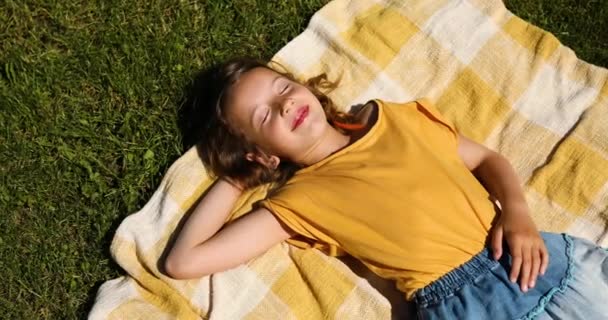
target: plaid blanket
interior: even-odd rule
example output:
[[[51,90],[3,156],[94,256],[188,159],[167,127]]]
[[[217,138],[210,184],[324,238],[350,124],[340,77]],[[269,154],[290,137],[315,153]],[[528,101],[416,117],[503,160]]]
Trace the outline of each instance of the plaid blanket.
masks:
[[[364,0],[333,0],[312,17],[306,30],[280,50],[274,58],[302,80],[325,71],[331,79],[341,78],[341,86],[329,95],[340,106],[347,107],[375,98],[403,102],[426,96],[464,134],[508,157],[521,178],[534,220],[541,230],[571,233],[607,247],[608,194],[608,71],[580,60],[553,36],[513,15],[497,0],[372,1]],[[387,298],[339,260],[322,254],[317,250],[303,250],[284,243],[276,246],[260,257],[240,267],[196,280],[178,281],[167,278],[158,271],[157,264],[179,221],[212,182],[204,170],[195,149],[191,149],[171,166],[152,198],[140,211],[126,218],[117,230],[111,248],[114,258],[128,274],[101,285],[90,319],[325,319],[389,319],[397,314]],[[264,187],[244,194],[233,214],[233,218],[247,212],[254,201],[265,196]]]

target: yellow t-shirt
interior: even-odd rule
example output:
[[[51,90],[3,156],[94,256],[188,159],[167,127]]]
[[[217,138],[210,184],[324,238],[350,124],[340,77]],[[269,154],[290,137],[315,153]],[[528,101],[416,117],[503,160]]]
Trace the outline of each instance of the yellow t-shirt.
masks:
[[[379,116],[372,128],[360,139],[317,163],[299,170],[283,187],[260,203],[300,236],[292,239],[293,243],[302,245],[302,236],[312,244],[340,249],[360,260],[371,270],[383,278],[396,280],[397,288],[405,294],[407,300],[411,300],[415,291],[430,283],[468,260],[482,249],[495,214],[494,206],[487,191],[467,168],[457,153],[457,130],[425,99],[407,103],[394,103],[375,99]]]

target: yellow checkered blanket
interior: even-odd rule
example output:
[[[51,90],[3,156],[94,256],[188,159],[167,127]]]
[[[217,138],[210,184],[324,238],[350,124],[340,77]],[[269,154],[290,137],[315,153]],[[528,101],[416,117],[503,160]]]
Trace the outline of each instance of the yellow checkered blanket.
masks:
[[[552,35],[512,15],[499,0],[372,1],[364,0],[333,0],[313,16],[306,30],[280,50],[274,58],[302,79],[324,72],[332,79],[342,78],[341,86],[330,95],[338,105],[346,107],[375,98],[404,102],[427,96],[447,118],[453,121],[462,133],[494,149],[509,158],[522,179],[533,217],[540,229],[548,231],[565,231],[607,247],[608,197],[608,71],[581,61]],[[193,148],[173,164],[150,201],[138,212],[126,218],[117,231],[110,250],[127,275],[101,285],[90,319],[326,319],[391,319],[391,303],[363,278],[356,275],[338,259],[326,256],[315,250],[304,250],[282,243],[246,265],[201,279],[186,281],[171,280],[158,272],[157,263],[180,219],[211,183]],[[252,202],[264,196],[264,189],[259,189],[246,194],[239,203],[233,217],[246,213]]]

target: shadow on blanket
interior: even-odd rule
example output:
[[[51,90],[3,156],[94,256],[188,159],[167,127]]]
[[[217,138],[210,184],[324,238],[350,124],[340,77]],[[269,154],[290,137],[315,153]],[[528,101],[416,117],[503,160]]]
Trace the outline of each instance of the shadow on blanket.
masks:
[[[397,319],[404,320],[416,318],[416,313],[415,304],[412,302],[407,302],[404,297],[404,294],[397,290],[394,281],[381,278],[375,274],[358,260],[349,255],[338,257],[345,264],[356,274],[360,277],[364,278],[390,302],[392,309],[391,311],[392,319]]]

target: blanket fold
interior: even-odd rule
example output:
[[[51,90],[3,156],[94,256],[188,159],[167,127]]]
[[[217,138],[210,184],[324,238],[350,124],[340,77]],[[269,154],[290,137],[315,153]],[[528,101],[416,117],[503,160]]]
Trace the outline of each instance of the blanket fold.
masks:
[[[330,80],[341,78],[340,86],[328,95],[344,110],[374,98],[403,102],[426,96],[465,135],[503,154],[510,160],[521,179],[534,220],[541,230],[568,233],[589,239],[602,246],[608,246],[608,109],[608,71],[578,59],[572,50],[564,46],[552,35],[511,14],[499,0],[374,1],[360,0],[333,0],[315,14],[306,29],[272,57],[302,80],[326,72]],[[191,148],[172,165],[148,203],[138,212],[126,218],[117,230],[111,246],[112,256],[126,272],[125,276],[105,282],[99,290],[89,319],[375,319],[406,318],[398,301],[388,301],[386,293],[336,258],[283,243],[272,248],[262,256],[234,269],[196,280],[180,281],[170,279],[159,272],[158,263],[179,222],[213,182],[202,166],[196,148]],[[266,188],[260,187],[243,195],[229,219],[246,214],[253,203],[266,195]]]

